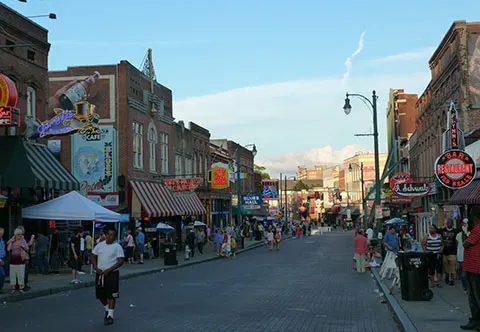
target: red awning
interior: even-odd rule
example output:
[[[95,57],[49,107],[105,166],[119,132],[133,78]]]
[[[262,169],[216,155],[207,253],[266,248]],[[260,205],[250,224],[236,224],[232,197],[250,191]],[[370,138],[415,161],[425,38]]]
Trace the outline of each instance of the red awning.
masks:
[[[163,217],[184,215],[182,207],[180,205],[178,200],[174,198],[171,189],[162,184],[157,182],[129,181],[133,190],[141,204],[143,209],[148,217]]]
[[[480,204],[480,178],[477,178],[472,181],[472,183],[466,187],[459,189],[454,193],[449,202],[453,204],[464,205],[464,204],[471,205],[475,205]]]
[[[180,204],[184,216],[204,215],[206,214],[206,210],[201,201],[198,197],[194,192],[182,193],[181,192],[173,194],[174,198],[178,200]]]

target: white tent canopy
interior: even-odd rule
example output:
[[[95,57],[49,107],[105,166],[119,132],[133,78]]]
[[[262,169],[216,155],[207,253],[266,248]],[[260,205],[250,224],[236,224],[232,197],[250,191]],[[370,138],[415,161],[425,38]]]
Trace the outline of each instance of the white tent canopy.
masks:
[[[90,200],[79,193],[75,191],[71,191],[71,192],[49,201],[33,206],[21,209],[23,218],[35,219],[58,220],[92,220],[103,222],[120,222],[120,214],[107,209]]]

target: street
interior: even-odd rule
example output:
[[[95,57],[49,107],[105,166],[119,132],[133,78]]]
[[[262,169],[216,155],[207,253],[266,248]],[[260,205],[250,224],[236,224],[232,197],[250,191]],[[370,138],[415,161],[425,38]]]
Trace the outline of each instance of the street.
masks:
[[[333,232],[300,239],[283,241],[280,252],[271,252],[264,247],[246,252],[231,260],[222,259],[170,271],[122,281],[113,327],[103,327],[104,308],[94,299],[94,288],[86,288],[41,298],[0,305],[0,321],[3,332],[67,330],[73,331],[101,331],[112,329],[119,331],[343,331],[399,331],[397,326],[386,304],[382,304],[378,295],[375,291],[377,287],[369,273],[358,275],[352,269],[352,233]]]

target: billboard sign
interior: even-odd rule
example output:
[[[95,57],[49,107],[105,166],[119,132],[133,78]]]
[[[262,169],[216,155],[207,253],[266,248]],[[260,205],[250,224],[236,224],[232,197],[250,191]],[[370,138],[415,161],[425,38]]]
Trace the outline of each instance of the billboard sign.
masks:
[[[242,202],[243,207],[247,209],[260,209],[262,205],[262,196],[259,194],[246,194],[248,195],[243,195],[241,196]]]
[[[279,194],[278,190],[279,186],[279,182],[278,178],[273,180],[262,180],[262,200],[266,201],[271,200],[275,200],[279,199]]]
[[[116,131],[112,125],[108,125],[99,127],[100,132],[100,136],[95,136],[95,140],[88,134],[82,135],[78,134],[72,136],[71,143],[71,154],[72,174],[80,183],[80,192],[85,195],[89,193],[109,193],[116,192],[116,168],[117,164],[116,147]]]

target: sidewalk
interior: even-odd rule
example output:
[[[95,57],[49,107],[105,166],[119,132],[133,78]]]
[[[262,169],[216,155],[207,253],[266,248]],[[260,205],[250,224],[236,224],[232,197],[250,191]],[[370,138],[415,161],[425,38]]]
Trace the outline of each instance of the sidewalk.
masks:
[[[15,302],[62,292],[81,288],[94,286],[94,277],[89,274],[90,270],[90,266],[83,266],[87,275],[79,275],[77,279],[81,280],[82,284],[70,284],[71,278],[71,270],[65,269],[58,275],[45,275],[29,274],[29,285],[32,289],[22,294],[10,295],[10,284],[6,281],[0,296],[0,304],[6,302]],[[149,274],[176,269],[214,260],[220,258],[213,250],[213,245],[210,244],[204,248],[204,255],[200,255],[197,249],[195,252],[195,257],[189,260],[185,260],[183,251],[177,253],[177,257],[178,265],[170,266],[165,266],[163,257],[157,258],[150,260],[145,260],[143,264],[124,264],[121,268],[120,279],[127,279]],[[245,249],[238,250],[237,254],[263,246],[264,241],[250,241],[245,238]]]
[[[448,286],[442,279],[442,288],[431,288],[434,294],[432,301],[405,301],[401,299],[400,289],[395,289],[392,296],[389,293],[389,288],[391,284],[392,280],[385,280],[381,281],[379,275],[379,268],[373,268],[372,272],[375,278],[380,285],[382,291],[385,295],[386,299],[405,331],[433,332],[442,331],[447,331],[452,332],[463,331],[459,326],[467,323],[470,313],[467,295],[464,294],[460,280],[457,280],[455,286]]]

